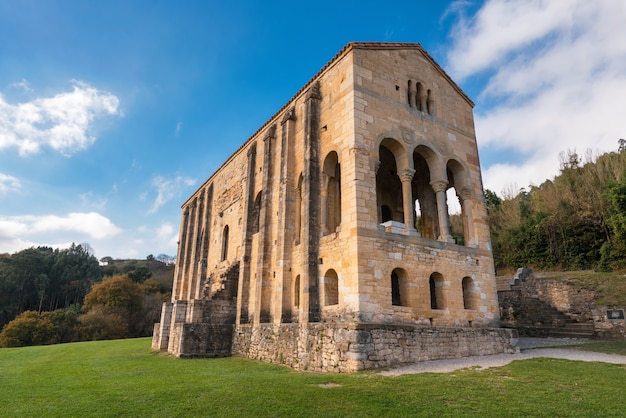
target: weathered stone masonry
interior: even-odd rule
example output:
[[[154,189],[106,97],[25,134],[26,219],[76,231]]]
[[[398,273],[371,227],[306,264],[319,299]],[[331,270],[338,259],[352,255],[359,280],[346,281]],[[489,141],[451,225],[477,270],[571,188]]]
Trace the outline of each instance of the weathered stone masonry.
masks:
[[[229,158],[182,206],[179,249],[171,302],[164,305],[160,324],[155,325],[153,348],[182,357],[209,357],[237,355],[288,365],[299,370],[353,371],[416,361],[503,352],[510,348],[511,331],[500,328],[494,272],[473,121],[473,103],[418,44],[350,43]],[[463,214],[463,241],[456,243],[451,234],[447,199],[454,190]]]

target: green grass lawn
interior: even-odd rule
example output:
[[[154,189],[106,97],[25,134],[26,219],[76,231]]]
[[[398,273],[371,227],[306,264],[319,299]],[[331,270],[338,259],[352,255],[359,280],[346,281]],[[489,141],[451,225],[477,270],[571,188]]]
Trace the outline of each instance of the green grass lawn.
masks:
[[[617,417],[626,415],[626,366],[547,359],[516,361],[505,367],[482,370],[463,370],[446,374],[425,374],[384,377],[372,372],[345,374],[300,373],[286,368],[239,358],[183,360],[150,351],[150,338],[77,343],[48,346],[0,349],[0,417],[97,416],[157,416],[161,417],[214,416],[244,417],[267,416],[369,416],[454,416],[509,417],[514,416],[579,417]]]

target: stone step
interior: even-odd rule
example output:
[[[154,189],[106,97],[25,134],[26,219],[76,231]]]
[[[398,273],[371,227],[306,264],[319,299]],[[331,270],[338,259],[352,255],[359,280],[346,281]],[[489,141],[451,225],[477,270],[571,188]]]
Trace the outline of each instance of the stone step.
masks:
[[[555,329],[548,331],[547,335],[554,337],[565,338],[591,338],[594,336],[594,332],[579,332],[561,329]]]

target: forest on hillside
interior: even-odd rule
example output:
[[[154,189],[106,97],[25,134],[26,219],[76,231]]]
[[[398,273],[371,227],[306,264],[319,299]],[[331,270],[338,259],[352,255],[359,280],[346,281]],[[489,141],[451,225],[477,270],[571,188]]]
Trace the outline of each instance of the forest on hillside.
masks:
[[[159,320],[162,303],[169,299],[173,278],[174,266],[149,256],[144,260],[115,260],[105,256],[103,265],[91,254],[89,246],[72,244],[69,249],[53,249],[49,247],[34,247],[11,254],[0,254],[0,346],[34,345],[76,341],[146,336],[151,334],[153,324]]]
[[[574,151],[563,152],[560,156],[560,173],[553,180],[547,180],[540,185],[501,197],[489,190],[485,192],[496,271],[500,274],[510,273],[520,267],[528,267],[538,270],[579,270],[618,271],[626,270],[626,140],[620,139],[618,151],[595,156],[588,150],[583,158]]]

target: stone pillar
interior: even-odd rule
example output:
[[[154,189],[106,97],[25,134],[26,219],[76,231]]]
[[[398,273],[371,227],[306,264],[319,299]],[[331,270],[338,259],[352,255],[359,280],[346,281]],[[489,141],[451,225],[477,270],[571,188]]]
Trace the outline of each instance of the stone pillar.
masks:
[[[273,274],[269,270],[272,235],[271,202],[272,204],[272,150],[273,140],[276,134],[276,125],[272,125],[263,139],[264,143],[263,172],[261,204],[259,218],[259,231],[257,236],[258,252],[257,268],[256,299],[254,314],[254,323],[267,323],[272,321],[270,316],[273,286]]]
[[[473,206],[472,191],[470,187],[462,187],[457,193],[461,204],[464,228],[465,246],[478,247],[478,242],[474,225]]]
[[[202,225],[202,240],[200,244],[200,257],[196,275],[197,279],[193,297],[197,299],[202,298],[202,293],[203,287],[206,282],[208,253],[210,245],[211,223],[211,219],[213,198],[213,184],[210,184],[205,192],[204,205],[204,209],[201,215]]]
[[[175,267],[173,285],[172,294],[171,298],[172,302],[179,299],[179,290],[181,287],[184,259],[186,248],[185,244],[186,240],[186,236],[188,216],[188,208],[184,208],[179,229],[179,237],[177,253],[177,258]]]
[[[412,192],[412,180],[416,170],[410,168],[406,168],[400,173],[397,174],[400,179],[402,184],[403,199],[403,203],[404,221],[406,230],[410,231],[415,230],[414,212],[414,208]]]
[[[162,310],[160,323],[154,325],[158,327],[158,338],[153,338],[157,336],[156,335],[153,337],[152,348],[154,350],[166,350],[168,347],[169,337],[172,320],[172,311],[173,305],[172,303],[164,302],[162,306]]]
[[[192,266],[192,255],[194,247],[193,242],[195,222],[196,206],[196,201],[194,200],[189,206],[190,213],[187,220],[186,233],[184,260],[182,268],[182,273],[179,296],[179,300],[187,299],[187,289],[188,291],[190,277],[193,271]]]
[[[195,298],[195,290],[198,279],[198,261],[200,246],[200,236],[202,230],[200,226],[201,214],[204,208],[203,206],[204,192],[202,192],[199,197],[194,199],[195,213],[193,224],[191,254],[187,277],[188,275],[188,286],[186,296],[187,301]]]
[[[282,301],[280,311],[274,314],[274,322],[292,322],[292,304],[294,287],[292,282],[291,267],[291,250],[294,239],[294,230],[286,225],[292,225],[294,212],[292,191],[294,187],[293,173],[290,174],[292,145],[295,135],[295,108],[292,107],[285,115],[281,122],[280,181],[279,191],[277,225],[277,247],[275,264],[278,268],[275,285],[277,289],[282,289],[281,297]],[[288,216],[291,222],[287,221]]]
[[[256,167],[256,142],[250,146],[247,153],[248,161],[246,179],[243,186],[245,191],[244,196],[245,201],[243,206],[247,209],[244,212],[243,227],[242,248],[243,258],[241,264],[238,289],[236,324],[244,324],[250,322],[250,308],[252,304],[250,300],[250,288],[251,284],[250,275],[251,270],[250,263],[252,237],[251,230],[251,215],[254,205],[254,191]]]
[[[302,303],[303,317],[299,318],[301,323],[320,321],[321,317],[319,294],[319,250],[320,228],[320,194],[321,190],[320,181],[320,158],[319,154],[320,128],[320,111],[319,106],[321,98],[319,81],[312,85],[307,93],[304,129],[304,163],[302,193],[302,199],[305,203],[302,212],[303,228],[301,242],[302,259],[304,263],[301,278],[304,291]]]
[[[454,242],[450,232],[450,227],[447,203],[446,193],[448,182],[445,180],[437,180],[430,183],[436,194],[437,202],[437,206],[440,230],[440,235],[438,240],[446,242]]]

